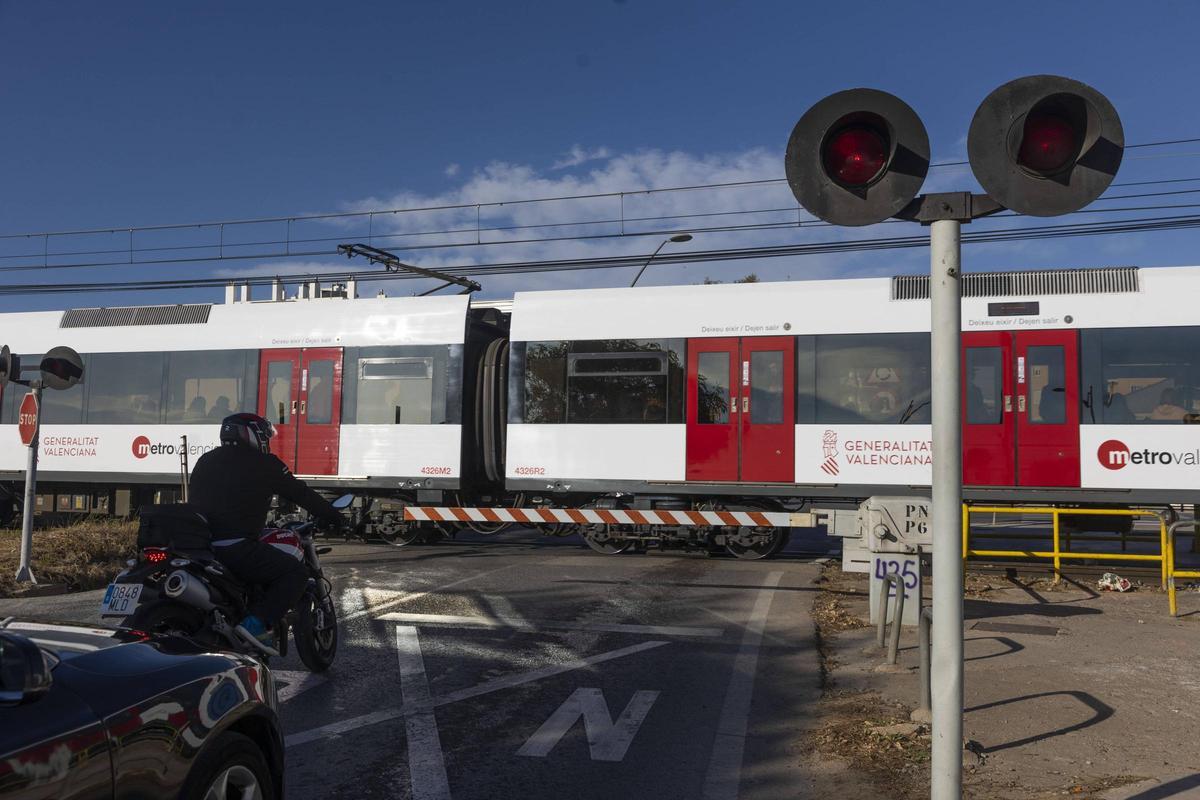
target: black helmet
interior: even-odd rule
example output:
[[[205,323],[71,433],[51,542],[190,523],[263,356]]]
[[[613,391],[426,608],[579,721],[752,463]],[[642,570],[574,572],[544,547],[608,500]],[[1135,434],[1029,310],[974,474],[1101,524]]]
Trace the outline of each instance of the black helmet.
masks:
[[[248,413],[238,413],[227,417],[221,422],[220,441],[222,445],[233,445],[246,444],[264,453],[270,453],[270,440],[275,434],[275,428],[270,421],[256,414]]]

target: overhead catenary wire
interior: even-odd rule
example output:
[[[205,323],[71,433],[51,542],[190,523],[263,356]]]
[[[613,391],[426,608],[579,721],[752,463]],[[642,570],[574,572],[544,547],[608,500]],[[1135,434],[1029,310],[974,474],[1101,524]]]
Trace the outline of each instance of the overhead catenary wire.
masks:
[[[0,265],[0,272],[38,271],[129,266],[143,266],[286,258],[326,257],[336,255],[336,248],[297,250],[293,246],[343,242],[347,237],[345,233],[337,236],[290,239],[255,240],[236,244],[206,244],[83,251],[48,251],[40,255],[46,260],[41,263],[9,264]],[[803,227],[834,227],[816,218],[794,221],[790,219],[779,222],[758,222],[736,225],[693,226],[684,228],[656,228],[610,233],[585,234],[417,244],[405,244],[397,240],[426,236],[449,236],[457,234],[479,234],[480,228],[450,228],[374,235],[376,242],[389,241],[406,251],[452,249],[502,245],[541,244],[573,241],[622,239],[668,235],[674,233],[717,233],[791,229]],[[628,219],[624,221],[668,221],[709,217],[787,213],[796,215],[797,209],[791,206],[737,211],[654,216]],[[575,221],[519,226],[498,226],[482,230],[488,232],[507,232],[522,230],[616,225],[620,221],[612,217],[599,220]],[[283,250],[237,254],[226,252],[185,257],[133,259],[133,255],[169,252],[210,251],[218,249],[273,247]],[[1195,204],[1165,204],[1108,208],[1088,208],[1071,214],[1114,213],[1192,208]],[[70,255],[124,255],[128,259],[58,263],[52,264],[47,260]],[[1199,193],[1199,189],[1102,197],[1097,201]],[[1020,216],[1012,212],[1003,212],[979,221],[985,223],[995,220]],[[27,258],[33,254],[0,255],[0,262],[18,258]],[[903,220],[888,220],[878,224],[900,224]]]
[[[388,280],[409,280],[415,277],[386,271],[343,271],[319,273],[299,273],[286,275],[182,279],[175,280],[48,284],[0,285],[0,295],[22,295],[117,291],[141,291],[221,287],[228,284],[267,285],[279,281],[286,283],[317,280],[326,281],[352,279],[361,282]],[[928,236],[906,236],[678,253],[661,256],[657,263],[662,265],[696,263],[908,248],[928,246]],[[974,244],[1196,228],[1200,227],[1200,215],[1181,215],[1174,217],[1156,217],[1140,219],[1065,224],[971,232],[963,235],[963,244]],[[458,274],[472,275],[521,274],[536,272],[605,269],[639,266],[645,260],[643,255],[600,258],[514,262],[461,266],[452,269]]]

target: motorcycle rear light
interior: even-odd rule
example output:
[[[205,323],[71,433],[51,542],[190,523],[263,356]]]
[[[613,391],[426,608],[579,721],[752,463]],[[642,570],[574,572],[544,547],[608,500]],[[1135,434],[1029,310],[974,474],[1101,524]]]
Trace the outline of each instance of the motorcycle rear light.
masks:
[[[148,548],[143,548],[142,553],[143,559],[148,562],[154,564],[159,564],[167,562],[168,554],[165,548],[150,547]]]

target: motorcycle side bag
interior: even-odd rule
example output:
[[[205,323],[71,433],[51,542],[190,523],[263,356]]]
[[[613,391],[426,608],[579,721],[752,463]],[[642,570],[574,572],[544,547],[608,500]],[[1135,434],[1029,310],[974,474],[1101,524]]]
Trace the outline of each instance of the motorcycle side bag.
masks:
[[[137,544],[139,550],[148,547],[165,547],[176,551],[206,553],[211,550],[212,535],[207,519],[189,504],[159,504],[141,507]]]

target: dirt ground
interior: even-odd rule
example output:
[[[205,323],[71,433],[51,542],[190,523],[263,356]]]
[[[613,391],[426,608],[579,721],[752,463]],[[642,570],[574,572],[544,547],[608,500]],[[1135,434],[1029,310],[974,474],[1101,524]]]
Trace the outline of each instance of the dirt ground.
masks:
[[[1125,595],[1096,591],[1083,579],[1056,585],[1048,580],[1025,580],[992,575],[972,575],[968,581],[966,603],[966,692],[964,797],[974,800],[1038,800],[1060,798],[1160,797],[1156,794],[1120,794],[1121,788],[1156,779],[1161,783],[1194,775],[1200,784],[1200,753],[1193,742],[1200,727],[1200,669],[1194,656],[1200,637],[1200,594],[1181,595],[1181,617],[1173,620],[1167,613],[1165,593],[1144,585]],[[929,790],[929,727],[910,723],[909,713],[918,699],[916,631],[904,631],[899,671],[877,671],[885,656],[874,648],[874,628],[867,628],[867,575],[845,573],[831,563],[822,575],[813,610],[819,637],[824,675],[824,702],[806,748],[817,775],[815,796],[926,798]]]
[[[136,523],[104,520],[84,522],[66,527],[34,531],[31,568],[39,583],[61,585],[73,591],[99,588],[107,584],[115,574],[124,568],[125,560],[133,556],[137,527]],[[0,597],[11,597],[19,588],[14,578],[20,560],[20,530],[0,530]]]

